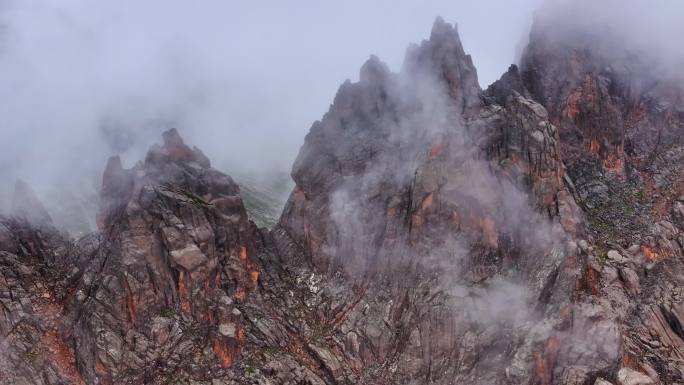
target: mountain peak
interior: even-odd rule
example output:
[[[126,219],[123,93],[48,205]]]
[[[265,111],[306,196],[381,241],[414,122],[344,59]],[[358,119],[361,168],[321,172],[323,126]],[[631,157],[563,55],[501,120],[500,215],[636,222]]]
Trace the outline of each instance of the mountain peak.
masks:
[[[457,24],[452,24],[445,22],[442,17],[437,17],[434,21],[429,40],[430,41],[436,44],[450,44],[456,47],[459,47],[461,52],[463,52],[463,50],[460,38],[458,31]]]
[[[102,186],[100,194],[100,207],[96,219],[99,229],[103,230],[108,227],[113,217],[128,201],[132,193],[133,183],[132,175],[130,171],[123,168],[121,160],[119,156],[113,156],[109,158],[104,171],[102,179]]]
[[[422,82],[431,79],[433,84],[440,86],[444,85],[450,95],[459,105],[463,106],[463,112],[474,111],[480,104],[480,96],[481,90],[477,76],[477,71],[470,56],[464,50],[456,26],[445,22],[442,18],[438,17],[434,23],[429,40],[425,40],[419,45],[412,45],[407,52],[402,71],[405,76],[417,79]]]
[[[364,83],[367,82],[382,82],[386,80],[390,73],[390,68],[375,55],[371,55],[367,61],[363,64],[360,70],[360,81]]]
[[[201,150],[196,147],[191,148],[186,145],[179,132],[176,128],[172,128],[162,133],[163,142],[163,146],[156,145],[151,147],[146,158],[146,162],[160,164],[168,162],[190,162],[195,163],[204,168],[210,168],[211,166],[209,159]]]
[[[176,128],[172,128],[163,132],[162,135],[163,140],[166,147],[185,146],[184,142],[177,129]]]

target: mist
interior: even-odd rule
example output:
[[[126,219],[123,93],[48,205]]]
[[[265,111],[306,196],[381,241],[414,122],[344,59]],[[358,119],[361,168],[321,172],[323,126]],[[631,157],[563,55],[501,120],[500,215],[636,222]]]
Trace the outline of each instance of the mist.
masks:
[[[633,59],[649,67],[642,70],[654,73],[659,73],[662,77],[683,79],[684,73],[684,47],[679,40],[684,34],[684,3],[676,0],[661,0],[657,1],[635,0],[622,1],[617,0],[590,1],[586,0],[547,0],[535,13],[535,28],[557,40],[561,44],[569,35],[575,42],[590,41],[601,44],[599,54],[616,59],[615,55],[633,55]]]
[[[110,155],[121,154],[125,166],[132,166],[158,138],[161,131],[175,125],[186,139],[204,150],[217,168],[235,176],[246,175],[255,178],[288,173],[307,130],[325,111],[338,86],[346,79],[357,80],[359,65],[371,54],[377,54],[393,67],[399,66],[409,43],[427,34],[436,15],[459,23],[467,50],[472,53],[484,84],[494,81],[512,60],[530,25],[532,12],[540,1],[508,2],[491,0],[475,5],[465,1],[393,1],[324,3],[312,1],[280,2],[237,2],[207,1],[199,5],[173,0],[94,2],[79,0],[7,0],[0,2],[0,98],[0,174],[3,180],[0,197],[7,197],[18,177],[28,182],[49,207],[55,199],[55,188],[97,192],[105,162]],[[0,209],[6,209],[10,198],[3,198]]]
[[[347,79],[358,80],[358,68],[372,53],[377,55],[393,69],[398,69],[409,44],[427,35],[436,15],[458,24],[465,50],[472,55],[482,88],[496,80],[523,51],[534,15],[543,0],[505,1],[391,1],[323,3],[309,0],[290,2],[226,2],[211,0],[195,6],[179,0],[92,2],[79,0],[5,0],[0,2],[0,121],[0,211],[6,211],[14,181],[19,178],[29,183],[48,206],[57,201],[55,187],[96,195],[107,157],[120,153],[126,167],[135,164],[150,145],[158,141],[161,131],[175,125],[188,141],[203,149],[216,167],[240,179],[270,180],[274,175],[286,175],[312,123],[323,115],[339,85]],[[683,4],[675,0],[625,2],[608,0],[598,5],[566,0],[549,0],[545,9],[560,9],[561,21],[581,21],[590,29],[611,19],[617,35],[628,32],[631,41],[639,42],[667,58],[658,63],[676,63],[684,56],[675,36],[682,36]],[[675,73],[682,66],[667,64]]]

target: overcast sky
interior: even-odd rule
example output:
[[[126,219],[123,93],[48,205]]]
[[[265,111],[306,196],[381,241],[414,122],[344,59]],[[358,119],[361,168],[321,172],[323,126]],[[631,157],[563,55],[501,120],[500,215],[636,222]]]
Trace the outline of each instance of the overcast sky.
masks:
[[[537,0],[434,1],[416,0],[338,1],[304,0],[278,1],[239,1],[123,0],[111,1],[73,0],[0,0],[0,176],[7,187],[16,176],[22,176],[39,189],[69,176],[100,172],[109,153],[122,152],[129,166],[141,156],[140,151],[158,139],[159,130],[175,124],[189,141],[204,149],[217,166],[230,173],[236,170],[288,170],[312,122],[324,115],[339,85],[347,78],[356,80],[359,67],[372,54],[376,54],[397,71],[409,44],[427,38],[434,18],[441,15],[447,22],[458,23],[465,49],[473,55],[483,88],[497,78],[513,60],[529,28]]]

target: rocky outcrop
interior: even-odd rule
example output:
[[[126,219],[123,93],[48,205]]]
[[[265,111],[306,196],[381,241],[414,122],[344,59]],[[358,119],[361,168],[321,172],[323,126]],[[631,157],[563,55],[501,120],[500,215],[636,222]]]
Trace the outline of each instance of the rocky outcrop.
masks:
[[[184,144],[176,129],[164,132],[164,144],[150,149],[144,162],[129,170],[123,169],[118,158],[111,159],[104,174],[100,216],[103,238],[93,262],[83,271],[81,283],[70,306],[75,321],[73,337],[79,347],[78,355],[79,367],[86,382],[103,384],[165,382],[185,378],[219,378],[232,365],[244,347],[243,317],[236,307],[257,285],[259,274],[256,256],[257,229],[248,219],[236,185],[231,178],[211,168],[207,159],[196,149],[192,150]]]
[[[620,358],[614,357],[615,365],[622,368],[617,374],[617,383],[645,383],[644,376],[654,383],[680,383],[684,377],[677,351],[680,341],[666,336],[679,330],[676,311],[679,302],[682,266],[680,245],[672,243],[683,229],[677,226],[677,202],[681,184],[681,136],[684,125],[681,114],[684,88],[679,80],[658,69],[648,52],[638,51],[608,27],[598,34],[596,26],[566,20],[578,11],[548,5],[538,13],[521,64],[522,83],[534,99],[548,110],[550,120],[560,131],[562,158],[575,189],[575,197],[588,218],[587,229],[594,244],[586,251],[588,264],[581,279],[587,291],[585,301],[593,303],[596,311],[613,320],[620,330]],[[661,349],[661,340],[673,348]],[[520,83],[508,81],[518,87]]]
[[[505,106],[484,103],[470,58],[464,54],[455,29],[438,20],[430,40],[410,50],[401,74],[393,74],[376,58],[372,58],[363,66],[359,84],[343,84],[331,109],[321,122],[314,123],[292,171],[296,186],[281,219],[281,226],[308,250],[314,265],[321,267],[339,263],[339,253],[351,259],[357,254],[361,264],[372,263],[383,243],[383,239],[369,239],[364,234],[382,235],[385,230],[397,231],[408,226],[413,233],[421,230],[432,205],[449,218],[434,221],[435,232],[442,231],[438,223],[448,224],[455,215],[467,220],[468,214],[448,209],[454,195],[470,196],[473,201],[481,200],[479,194],[499,183],[510,183],[514,193],[538,192],[538,208],[556,216],[556,195],[563,189],[556,130],[548,121],[545,110],[538,104],[511,91],[505,97]],[[468,174],[481,172],[489,179],[476,186],[460,183]],[[339,218],[343,211],[354,211],[350,216],[358,214],[358,218]],[[494,202],[481,202],[480,206],[487,206],[494,211]],[[493,194],[492,200],[504,198],[503,194]],[[338,250],[356,244],[356,250]],[[343,234],[344,230],[361,232],[357,234]],[[345,219],[358,222],[338,223]],[[457,219],[454,229],[462,225]]]
[[[602,29],[594,23],[595,19],[590,16],[592,9],[603,9],[585,1],[578,5],[560,1],[548,3],[538,11],[530,36],[530,41],[521,59],[521,75],[525,86],[535,99],[547,108],[552,122],[559,127],[564,145],[564,158],[572,174],[581,159],[592,159],[601,165],[603,171],[625,177],[632,167],[640,168],[654,156],[672,146],[679,146],[684,123],[682,115],[684,96],[681,79],[658,67],[657,58],[639,46],[631,45],[610,22]],[[586,15],[584,22],[571,19],[580,17]]]
[[[329,337],[376,352],[356,363],[347,357],[337,358],[343,368],[357,368],[365,383],[381,383],[380,378],[394,378],[405,383],[527,383],[535,380],[535,354],[542,354],[555,326],[564,323],[556,318],[538,321],[568,305],[575,275],[579,272],[572,247],[568,247],[561,224],[577,233],[582,217],[565,185],[557,131],[543,107],[506,84],[492,97],[481,92],[471,60],[464,53],[455,28],[438,19],[429,40],[409,50],[402,72],[394,75],[374,56],[362,67],[359,83],[343,85],[326,117],[313,125],[292,171],[296,186],[275,232],[303,247],[306,259],[319,273],[346,276],[360,287],[357,296],[338,301],[352,304],[335,318],[346,335],[332,329]],[[503,314],[491,307],[501,298],[515,305]],[[323,283],[321,290],[333,298],[341,296]],[[379,367],[376,377],[367,376],[369,365]],[[345,384],[345,376],[337,375],[334,380]],[[301,257],[293,252],[293,264]]]

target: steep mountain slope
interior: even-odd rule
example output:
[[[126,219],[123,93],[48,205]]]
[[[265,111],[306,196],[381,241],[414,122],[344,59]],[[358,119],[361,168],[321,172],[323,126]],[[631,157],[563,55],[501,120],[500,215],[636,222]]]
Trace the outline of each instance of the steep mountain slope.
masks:
[[[611,302],[604,310],[615,316],[620,325],[622,352],[619,365],[629,366],[647,373],[665,383],[681,383],[683,374],[681,319],[682,250],[680,201],[682,192],[682,135],[684,131],[684,88],[681,75],[663,68],[657,58],[620,40],[616,30],[602,30],[561,20],[569,15],[562,9],[543,10],[530,35],[530,43],[522,59],[520,80],[533,96],[549,110],[550,120],[559,128],[564,162],[576,189],[576,197],[588,217],[588,231],[594,242],[590,268],[585,274],[585,282],[592,282],[589,294],[594,302]],[[627,294],[615,287],[625,285]]]
[[[573,201],[563,186],[557,134],[540,105],[515,93],[507,94],[505,106],[488,103],[481,94],[470,58],[464,53],[455,28],[438,19],[429,40],[409,50],[402,73],[394,75],[374,57],[362,67],[359,84],[343,84],[329,113],[311,129],[292,172],[297,185],[283,214],[280,229],[305,248],[305,256],[320,270],[356,279],[365,291],[360,303],[344,313],[341,328],[352,330],[361,344],[376,354],[364,359],[387,369],[378,378],[396,377],[400,383],[445,383],[466,381],[489,384],[508,380],[523,383],[531,379],[526,363],[515,352],[541,348],[526,335],[546,311],[558,310],[570,300],[570,289],[550,304],[546,303],[558,287],[570,286],[578,268],[563,269],[563,263],[574,255],[558,222],[574,232],[580,220]],[[363,304],[372,297],[386,303],[382,323],[368,330],[377,310],[366,310],[370,315],[356,314],[365,308],[378,309]]]
[[[456,28],[438,18],[429,39],[409,49],[402,71],[394,74],[375,56],[362,66],[358,83],[344,83],[324,119],[313,124],[293,168],[294,189],[274,229],[260,229],[249,219],[237,183],[213,168],[199,149],[187,147],[175,129],[164,133],[163,144],[152,146],[144,160],[128,171],[114,156],[104,172],[97,232],[73,242],[57,230],[27,186],[19,184],[12,217],[0,220],[0,378],[8,384],[405,384],[671,384],[684,383],[684,310],[681,291],[684,202],[679,198],[681,175],[682,90],[673,81],[644,89],[626,84],[639,79],[607,68],[621,56],[597,57],[602,43],[570,33],[549,36],[538,19],[520,67],[514,66],[486,91],[480,89],[473,63],[463,49]],[[653,131],[663,139],[654,156]]]

